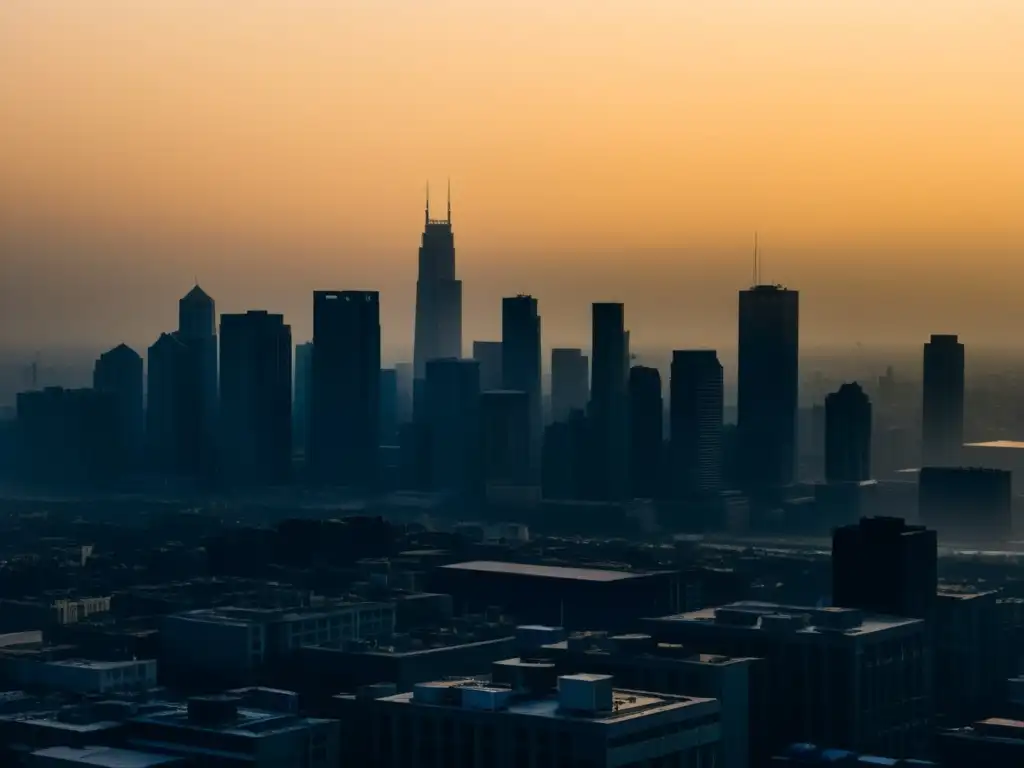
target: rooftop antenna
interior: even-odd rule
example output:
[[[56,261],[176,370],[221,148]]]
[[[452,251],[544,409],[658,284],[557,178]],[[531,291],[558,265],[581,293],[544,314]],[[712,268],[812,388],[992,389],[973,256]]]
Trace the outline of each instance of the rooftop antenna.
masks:
[[[755,287],[760,284],[760,268],[758,242],[758,234],[755,230],[754,236],[753,253],[753,284]]]
[[[451,187],[450,178],[449,176],[447,186],[447,220],[450,225],[451,222]]]
[[[426,183],[426,191],[425,214],[425,223],[429,223],[430,216],[429,197],[429,180]]]

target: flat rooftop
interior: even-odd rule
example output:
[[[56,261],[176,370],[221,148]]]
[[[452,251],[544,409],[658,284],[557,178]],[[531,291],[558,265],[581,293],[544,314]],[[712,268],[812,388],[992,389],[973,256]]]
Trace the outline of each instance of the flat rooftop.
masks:
[[[1024,441],[1008,440],[996,440],[971,443],[965,443],[963,447],[968,448],[982,448],[1005,449],[1024,449]]]
[[[772,620],[798,619],[806,616],[806,624],[791,630],[795,634],[811,635],[818,634],[853,636],[863,636],[892,629],[923,624],[919,619],[863,613],[854,609],[828,607],[822,608],[784,605],[754,601],[743,601],[716,607],[712,607],[686,613],[656,618],[654,621],[670,623],[675,622],[721,627],[733,630],[756,631],[770,631]],[[844,628],[841,623],[829,622],[830,614],[838,618],[845,615],[859,614],[860,624]],[[745,617],[746,621],[723,620],[719,611],[728,611],[731,619]]]
[[[611,582],[637,578],[650,574],[600,569],[514,563],[495,561],[471,561],[442,566],[443,569],[492,573],[500,573],[541,578],[598,582]]]
[[[81,748],[61,746],[39,750],[33,753],[33,757],[101,768],[154,768],[182,764],[181,758],[102,746],[92,746]]]
[[[214,726],[200,724],[189,718],[188,705],[169,704],[167,708],[157,713],[135,717],[134,721],[188,730],[221,733],[250,738],[259,738],[265,735],[303,729],[312,723],[326,722],[321,720],[302,718],[291,714],[273,713],[243,708],[239,707],[231,721]]]
[[[332,617],[350,610],[361,608],[386,608],[391,606],[384,603],[360,602],[338,604],[323,608],[297,609],[264,609],[258,608],[224,607],[191,610],[172,615],[172,618],[219,624],[230,624],[244,626],[282,621],[297,621]]]
[[[140,659],[136,660],[108,661],[81,659],[67,659],[55,661],[47,662],[48,666],[67,667],[89,669],[101,671],[136,667],[145,664],[156,664],[155,660]]]

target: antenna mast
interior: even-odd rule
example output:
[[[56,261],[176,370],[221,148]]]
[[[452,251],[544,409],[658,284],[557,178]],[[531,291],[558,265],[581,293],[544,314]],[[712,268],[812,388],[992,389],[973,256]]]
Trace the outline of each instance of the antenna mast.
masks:
[[[426,183],[426,190],[425,213],[425,223],[429,223],[430,216],[429,191],[429,180]]]
[[[755,230],[754,236],[753,253],[753,282],[754,288],[760,284],[760,267],[758,243],[758,234]]]
[[[447,185],[447,220],[450,225],[451,223],[451,189],[450,176]]]

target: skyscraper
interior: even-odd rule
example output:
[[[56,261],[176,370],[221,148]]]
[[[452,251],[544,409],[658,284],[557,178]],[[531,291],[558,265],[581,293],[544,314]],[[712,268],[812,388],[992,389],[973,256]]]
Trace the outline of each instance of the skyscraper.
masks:
[[[480,369],[481,391],[501,390],[504,386],[502,368],[502,343],[498,341],[473,341],[473,359],[479,363]]]
[[[482,446],[479,377],[479,365],[476,361],[453,359],[433,359],[427,362],[424,392],[429,431],[431,490],[452,495],[463,500],[478,499],[483,494],[484,479]]]
[[[592,309],[592,368],[589,416],[592,425],[594,460],[591,479],[593,497],[600,500],[613,501],[625,499],[628,491],[628,398],[627,394],[628,364],[627,339],[624,322],[624,306],[620,303],[594,303]]]
[[[748,491],[761,491],[793,484],[795,477],[799,350],[799,292],[775,285],[756,285],[739,293],[738,437],[740,442],[741,482]]]
[[[629,400],[630,454],[629,458],[631,495],[635,498],[653,499],[660,496],[663,462],[663,436],[664,414],[661,376],[656,368],[636,366],[629,370]]]
[[[214,301],[197,283],[179,302],[179,320],[176,338],[189,349],[188,386],[196,391],[189,397],[197,399],[200,415],[199,434],[196,444],[196,471],[208,481],[215,471],[217,435],[218,381],[218,343],[216,331],[216,310]]]
[[[936,599],[937,577],[937,533],[922,526],[909,526],[900,518],[875,517],[861,519],[858,524],[839,527],[834,531],[832,549],[833,605],[887,615],[926,619],[933,618]]]
[[[144,369],[142,357],[125,344],[121,344],[102,354],[95,363],[93,374],[93,389],[111,394],[116,399],[117,422],[114,428],[115,449],[120,455],[124,467],[135,465],[140,450],[143,446],[144,426]]]
[[[244,314],[225,314],[221,316],[220,351],[220,424],[222,432],[221,468],[228,482],[241,485],[282,484],[291,478],[292,444],[292,347],[291,330],[280,314],[270,314],[265,311],[250,311]]]
[[[580,349],[566,348],[554,348],[551,353],[551,416],[553,421],[564,421],[573,410],[586,410],[589,393],[589,359]]]
[[[382,446],[386,445],[391,446],[396,445],[398,441],[398,406],[399,392],[397,371],[393,368],[383,368],[380,372],[380,416],[379,441]]]
[[[379,293],[371,291],[315,291],[314,296],[314,337],[309,466],[313,478],[322,483],[360,487],[372,487],[377,483],[379,459],[378,453],[380,356]]]
[[[724,400],[723,368],[714,350],[677,350],[673,352],[670,377],[670,428],[669,473],[673,484],[672,493],[675,498],[685,500],[716,493],[722,489],[723,467],[723,422]]]
[[[295,352],[293,414],[293,448],[308,456],[312,379],[313,342],[312,341],[296,345]]]
[[[924,345],[923,397],[922,408],[922,462],[924,466],[955,466],[959,464],[963,442],[964,390],[965,382],[965,348],[956,335],[932,335],[930,341]]]
[[[195,356],[190,348],[180,340],[177,333],[164,333],[148,348],[146,435],[151,465],[157,472],[179,476],[197,477],[202,453],[201,444],[203,437],[203,404],[201,391],[196,385]]]
[[[484,473],[488,486],[524,486],[531,485],[529,427],[529,397],[524,391],[490,390],[481,394],[481,409],[484,469]]]
[[[845,383],[835,392],[828,395],[825,401],[825,450],[826,482],[831,483],[857,483],[871,479],[871,449],[872,405],[867,395],[858,383]]]
[[[543,404],[541,398],[541,319],[536,298],[525,295],[503,298],[502,311],[502,372],[505,389],[525,392],[529,400],[529,410],[531,473],[535,479],[539,478],[543,420]]]
[[[451,217],[450,186],[446,219],[430,219],[429,190],[425,212],[425,226],[419,251],[414,347],[414,370],[416,379],[422,379],[425,375],[427,360],[443,358],[459,358],[462,354],[462,283],[456,277],[455,251]]]

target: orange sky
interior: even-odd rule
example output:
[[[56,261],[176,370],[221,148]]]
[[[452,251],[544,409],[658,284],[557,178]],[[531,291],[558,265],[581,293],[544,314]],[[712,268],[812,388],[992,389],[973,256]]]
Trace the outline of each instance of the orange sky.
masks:
[[[931,331],[961,332],[967,339],[1013,341],[1024,320],[1019,294],[1024,236],[1024,5],[1017,0],[517,0],[4,0],[0,8],[0,345],[22,340],[144,343],[173,321],[174,301],[197,274],[226,312],[258,306],[286,312],[301,337],[309,336],[309,292],[316,288],[378,288],[384,292],[386,342],[401,346],[411,335],[411,300],[424,180],[454,179],[456,234],[470,336],[495,336],[500,295],[521,291],[539,295],[548,342],[586,342],[589,301],[623,299],[634,335],[665,346],[720,342],[734,336],[735,292],[747,280],[750,236],[758,228],[766,245],[767,275],[804,291],[805,338],[917,339]]]

